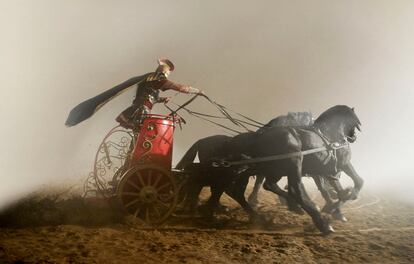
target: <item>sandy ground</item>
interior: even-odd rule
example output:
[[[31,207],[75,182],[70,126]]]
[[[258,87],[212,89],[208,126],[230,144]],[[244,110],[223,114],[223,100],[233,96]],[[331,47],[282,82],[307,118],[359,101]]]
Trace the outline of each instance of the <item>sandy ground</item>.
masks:
[[[261,192],[259,211],[273,218],[273,223],[266,226],[255,226],[248,223],[247,215],[225,196],[223,202],[231,207],[229,214],[219,214],[217,222],[209,223],[201,219],[173,218],[161,228],[148,230],[128,220],[124,221],[102,222],[97,226],[73,225],[57,225],[11,228],[0,228],[0,263],[414,263],[414,206],[362,192],[361,198],[345,206],[345,213],[350,221],[346,223],[332,222],[337,233],[323,237],[314,229],[308,216],[292,214],[269,193]]]

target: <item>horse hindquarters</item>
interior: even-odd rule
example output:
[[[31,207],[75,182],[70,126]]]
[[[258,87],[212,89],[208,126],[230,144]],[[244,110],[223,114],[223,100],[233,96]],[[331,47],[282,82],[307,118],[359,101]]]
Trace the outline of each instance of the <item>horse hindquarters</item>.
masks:
[[[199,146],[198,148],[198,146],[200,141],[195,142],[190,148],[184,155],[181,160],[180,160],[176,166],[176,169],[181,170],[185,168],[185,167],[193,162],[197,154]]]

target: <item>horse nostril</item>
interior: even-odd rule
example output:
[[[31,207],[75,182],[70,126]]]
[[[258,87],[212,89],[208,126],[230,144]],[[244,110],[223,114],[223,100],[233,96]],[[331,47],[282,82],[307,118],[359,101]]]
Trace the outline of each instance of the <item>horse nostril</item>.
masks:
[[[356,141],[356,136],[354,135],[352,136],[347,136],[346,138],[348,142],[352,143]]]

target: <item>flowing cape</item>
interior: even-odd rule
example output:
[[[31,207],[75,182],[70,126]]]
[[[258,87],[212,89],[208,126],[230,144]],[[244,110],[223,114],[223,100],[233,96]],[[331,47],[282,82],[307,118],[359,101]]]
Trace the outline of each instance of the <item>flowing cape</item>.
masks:
[[[134,77],[104,92],[81,103],[75,107],[71,110],[65,123],[66,126],[70,127],[76,125],[81,122],[89,118],[96,112],[105,104],[123,92],[127,88],[139,83],[146,79],[152,73],[148,73],[141,76]]]

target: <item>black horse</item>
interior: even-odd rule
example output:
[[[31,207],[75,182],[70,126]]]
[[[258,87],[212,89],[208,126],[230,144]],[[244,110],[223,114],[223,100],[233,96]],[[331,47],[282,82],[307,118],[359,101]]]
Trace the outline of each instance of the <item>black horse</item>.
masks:
[[[296,155],[287,159],[259,162],[250,167],[245,173],[246,175],[263,174],[267,178],[273,178],[277,180],[286,175],[288,179],[288,192],[312,218],[315,225],[323,234],[331,233],[333,229],[326,220],[322,218],[321,214],[312,201],[306,198],[306,191],[302,184],[301,179],[304,174],[315,175],[320,175],[324,177],[330,177],[342,171],[352,178],[355,185],[342,200],[356,199],[364,181],[358,175],[350,162],[351,154],[349,143],[353,143],[356,139],[355,129],[360,129],[361,124],[353,109],[344,105],[337,105],[327,110],[316,119],[312,128],[284,128],[276,127],[270,128],[261,133],[245,133],[232,138],[226,145],[225,156],[239,158],[243,154],[255,158],[291,153],[296,153],[324,147],[328,149],[307,155]],[[340,145],[338,149],[331,148],[333,143]]]
[[[282,160],[259,162],[247,168],[243,168],[244,172],[237,177],[239,181],[246,179],[243,175],[247,176],[261,174],[267,178],[280,179],[284,174],[288,176],[289,193],[312,218],[315,224],[322,233],[329,233],[333,231],[332,227],[324,220],[318,210],[310,199],[306,199],[306,192],[301,182],[302,174],[320,175],[328,177],[342,171],[349,175],[354,181],[354,187],[346,199],[355,199],[363,183],[362,179],[358,176],[350,162],[350,154],[349,143],[356,141],[355,128],[359,129],[360,121],[351,108],[342,105],[333,107],[324,112],[315,122],[313,128],[282,128],[276,127],[267,129],[261,133],[245,133],[237,136],[227,141],[223,156],[229,160],[234,159],[240,159],[245,155],[254,158],[290,153],[296,153],[306,150],[327,147],[329,150],[322,151],[305,156],[299,155]],[[245,184],[234,185],[239,187],[233,194],[238,193],[238,203],[252,215],[254,211],[247,203],[241,203],[244,198],[244,190]],[[225,189],[212,186],[212,196],[209,201],[211,206],[217,205],[220,197]],[[334,142],[345,146],[336,150],[329,149],[329,144]],[[234,168],[233,171],[241,168]]]
[[[203,168],[203,164],[209,166],[211,160],[222,155],[222,148],[227,141],[231,139],[231,137],[222,135],[217,135],[201,139],[194,143],[186,153],[177,165],[176,168],[182,170],[185,168],[192,176],[187,184],[186,192],[188,196],[187,202],[188,210],[193,210],[198,201],[198,196],[203,186],[211,186],[215,181],[215,176],[223,173],[225,171],[221,170],[215,169],[213,174],[211,173],[208,174],[206,168]],[[291,126],[308,126],[313,124],[312,114],[309,112],[289,112],[288,114],[279,116],[273,119],[257,131],[260,133],[266,129],[275,126],[280,126],[284,127]],[[252,199],[248,201],[255,206],[257,203],[257,194],[265,178],[263,175],[258,175],[255,184],[253,191],[250,196]],[[297,212],[301,210],[294,201],[288,204],[290,209]],[[192,164],[198,153],[200,164]],[[221,177],[229,177],[229,175],[218,176]],[[233,171],[224,170],[228,173]],[[220,179],[218,180],[221,182],[224,180]],[[195,170],[198,170],[196,174]]]
[[[177,169],[182,169],[186,168],[187,172],[192,176],[186,186],[187,200],[187,210],[193,211],[198,202],[198,196],[202,187],[214,185],[217,180],[223,186],[225,180],[232,181],[238,174],[231,170],[216,169],[209,171],[206,167],[210,166],[209,161],[224,154],[222,148],[231,137],[219,135],[199,139],[186,153],[177,165]],[[289,112],[288,114],[279,116],[273,119],[267,124],[258,130],[258,133],[262,133],[266,129],[275,126],[285,127],[290,126],[300,127],[309,126],[313,124],[312,116],[310,112]],[[327,179],[314,175],[313,178],[326,202],[325,208],[337,219],[346,220],[339,209],[335,209],[334,204],[334,200],[331,198],[329,181],[335,181],[335,186],[341,187],[337,178]],[[279,188],[277,184],[278,179],[269,177],[265,184],[265,189],[273,192],[279,195],[287,204],[290,210],[299,213],[304,213],[294,199],[285,191]],[[264,175],[257,175],[254,188],[249,198],[249,203],[254,206],[257,202],[257,193],[264,179]],[[200,164],[192,164],[198,152]],[[248,184],[244,179],[240,184]],[[233,198],[238,199],[240,194]],[[243,199],[240,203],[245,203]],[[230,192],[229,195],[235,195]],[[251,201],[253,196],[253,202]]]

